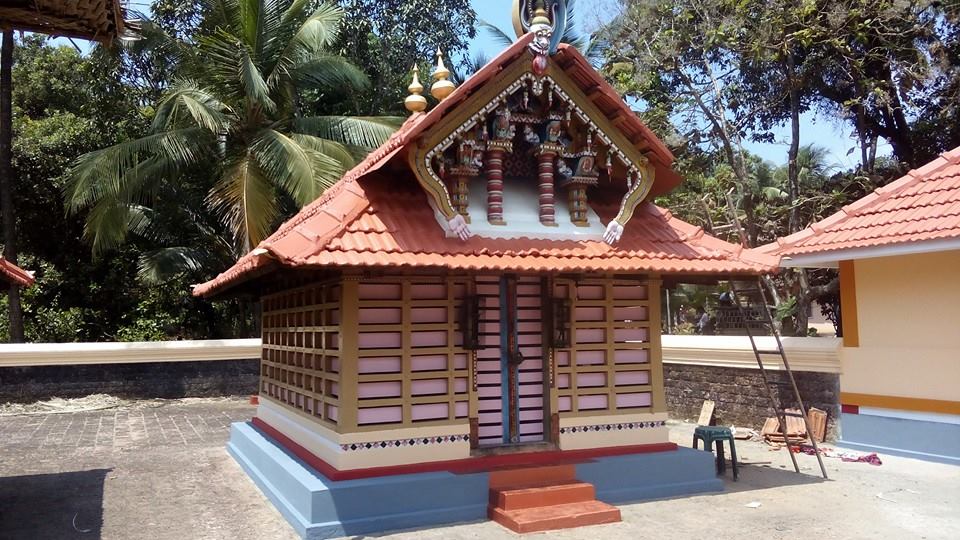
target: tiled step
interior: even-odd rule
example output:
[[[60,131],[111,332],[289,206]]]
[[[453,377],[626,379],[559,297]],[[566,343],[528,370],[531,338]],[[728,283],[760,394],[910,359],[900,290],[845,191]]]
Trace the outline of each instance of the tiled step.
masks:
[[[563,464],[561,465],[511,468],[507,469],[490,471],[489,476],[489,483],[490,489],[499,489],[507,487],[525,487],[575,481],[576,470],[574,464]]]
[[[490,489],[490,505],[504,510],[515,510],[571,503],[591,501],[595,499],[595,490],[592,484],[576,481],[553,483],[543,485],[517,488]]]
[[[599,524],[619,522],[621,518],[620,509],[600,501],[588,501],[513,510],[505,510],[493,506],[489,508],[488,515],[491,519],[517,533],[527,533],[585,526]]]

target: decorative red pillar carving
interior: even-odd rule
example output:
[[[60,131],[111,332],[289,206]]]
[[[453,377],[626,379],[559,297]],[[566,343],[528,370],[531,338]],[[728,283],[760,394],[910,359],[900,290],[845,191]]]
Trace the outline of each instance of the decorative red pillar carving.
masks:
[[[538,156],[539,209],[539,217],[541,224],[549,226],[557,226],[555,215],[555,190],[554,159],[562,150],[562,146],[550,142],[540,145]]]
[[[487,144],[486,164],[487,184],[487,208],[488,222],[493,225],[505,225],[506,223],[503,217],[503,158],[506,151],[512,149],[512,144],[508,141],[493,140]]]

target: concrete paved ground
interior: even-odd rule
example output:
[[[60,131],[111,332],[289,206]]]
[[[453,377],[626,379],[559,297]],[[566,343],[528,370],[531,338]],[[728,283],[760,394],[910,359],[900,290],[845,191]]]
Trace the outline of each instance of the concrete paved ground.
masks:
[[[118,408],[94,411],[0,416],[0,539],[178,539],[295,539],[292,531],[224,450],[230,422],[247,419],[255,410],[243,400],[223,398],[125,403]],[[960,467],[885,456],[881,467],[826,459],[830,481],[818,479],[815,457],[799,456],[806,475],[794,474],[785,451],[770,451],[760,443],[740,441],[737,447],[744,462],[739,483],[727,479],[724,493],[647,502],[622,507],[624,522],[538,535],[543,538],[590,539],[790,538],[829,538],[960,539]],[[505,539],[517,536],[487,521],[426,530],[406,531],[379,536],[388,539]],[[692,425],[672,425],[672,437],[680,444],[689,445]],[[758,509],[744,506],[752,502],[761,503]]]

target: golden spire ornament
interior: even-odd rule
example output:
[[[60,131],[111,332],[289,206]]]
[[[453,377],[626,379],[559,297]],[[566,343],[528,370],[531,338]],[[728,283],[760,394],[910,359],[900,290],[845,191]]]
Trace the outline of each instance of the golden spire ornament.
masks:
[[[411,84],[407,87],[410,94],[404,101],[405,106],[407,110],[413,113],[423,112],[427,106],[427,101],[425,97],[421,95],[424,89],[419,79],[419,67],[414,63],[412,70],[413,75]]]
[[[454,83],[448,80],[450,73],[449,69],[445,66],[441,49],[438,46],[437,53],[437,64],[432,76],[434,82],[431,87],[431,95],[439,101],[441,101],[450,95],[454,91],[455,87]]]
[[[537,4],[534,13],[534,15],[530,22],[531,26],[539,24],[544,25],[550,26],[551,22],[547,11],[542,0],[537,2]]]

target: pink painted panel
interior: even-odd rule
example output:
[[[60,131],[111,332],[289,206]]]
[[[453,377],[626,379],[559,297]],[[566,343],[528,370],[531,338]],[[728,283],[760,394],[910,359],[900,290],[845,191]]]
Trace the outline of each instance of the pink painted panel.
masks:
[[[500,425],[496,425],[482,426],[482,425],[478,427],[478,437],[484,438],[489,437],[501,437],[503,433],[502,426]]]
[[[517,340],[519,345],[539,345],[542,340],[542,335],[539,333],[529,333],[525,334],[519,334]]]
[[[495,412],[480,412],[478,415],[478,422],[482,424],[490,424],[502,421],[502,414],[499,410]]]
[[[458,394],[465,393],[467,392],[468,382],[468,378],[455,378],[454,381],[454,392]]]
[[[447,355],[424,355],[422,356],[411,356],[411,370],[416,372],[419,371],[428,371],[447,370]]]
[[[538,335],[541,333],[542,329],[540,321],[529,321],[525,322],[520,322],[517,326],[518,332],[525,333],[537,333]]]
[[[329,386],[328,387],[328,391],[327,393],[335,397],[339,397],[339,386],[338,382],[332,381],[328,381]]]
[[[521,402],[523,408],[530,408],[537,407],[542,409],[543,405],[543,398],[541,394],[537,396],[524,397]]]
[[[499,322],[481,322],[479,325],[479,333],[488,333],[495,334],[499,333]]]
[[[424,404],[412,405],[411,410],[411,417],[413,421],[437,419],[444,419],[448,418],[449,410],[448,404],[444,403],[438,403],[434,404]]]
[[[649,384],[649,380],[650,376],[649,371],[624,371],[615,373],[615,385],[618,386],[641,385]]]
[[[520,435],[517,439],[521,442],[540,442],[544,440],[543,434],[541,433],[531,435]]]
[[[396,283],[360,283],[358,286],[358,292],[360,300],[400,300],[402,295],[401,290],[401,285]]]
[[[605,308],[601,307],[576,307],[574,311],[574,320],[582,322],[589,322],[604,321],[605,317]]]
[[[497,346],[486,346],[476,352],[477,358],[485,360],[491,360],[495,359],[499,362],[500,357],[499,344],[499,338],[497,341]]]
[[[502,395],[500,386],[480,386],[477,391],[478,397],[485,398],[498,398]]]
[[[543,409],[538,409],[536,410],[524,410],[520,411],[519,416],[520,421],[535,420],[543,420]],[[542,425],[540,427],[542,430]]]
[[[533,440],[542,440],[543,427],[542,422],[534,422],[532,423],[519,423],[519,431],[521,436],[526,435],[539,435],[540,437]]]
[[[578,373],[576,378],[577,386],[582,388],[585,387],[599,387],[606,386],[607,382],[607,375],[604,373]]]
[[[412,396],[446,394],[448,391],[448,379],[427,379],[425,380],[417,380],[411,381],[411,392]]]
[[[454,331],[453,336],[453,344],[451,344],[455,347],[461,347],[463,344],[463,333],[459,331]]]
[[[328,371],[334,373],[340,373],[340,359],[337,357],[332,357],[327,361],[329,362],[328,367]]]
[[[598,395],[578,396],[578,410],[587,410],[606,409],[608,406],[608,396],[605,394]]]
[[[469,406],[468,402],[455,402],[455,418],[464,418],[468,416],[469,412]]]
[[[484,334],[479,337],[480,343],[482,345],[490,348],[499,347],[500,343],[500,334]],[[497,355],[499,358],[499,351],[497,351]]]
[[[572,400],[571,396],[559,396],[558,399],[558,410],[562,412],[570,411],[572,408]]]
[[[416,307],[410,309],[411,315],[411,321],[414,323],[443,323],[447,322],[447,308],[443,307]]]
[[[402,384],[398,381],[383,382],[366,382],[358,384],[358,395],[359,399],[400,397],[402,394]]]
[[[619,349],[614,351],[614,362],[618,364],[645,363],[649,362],[649,351],[641,349],[634,349],[630,350],[626,349]]]
[[[466,354],[455,354],[454,357],[454,369],[467,369],[468,357]]]
[[[555,359],[558,366],[568,366],[570,363],[570,352],[566,351],[555,351]]]
[[[526,372],[522,371],[518,374],[518,378],[520,383],[541,383],[543,380],[543,373],[539,370],[534,371],[528,371]],[[525,367],[526,363],[525,361],[524,365]]]
[[[519,395],[522,397],[532,396],[533,397],[539,397],[543,395],[543,386],[540,384],[520,384],[519,387]],[[521,404],[523,401],[521,398]]]
[[[327,348],[333,350],[339,348],[339,334],[333,333],[335,334],[327,334],[328,341]]]
[[[644,321],[648,320],[648,309],[644,306],[623,306],[621,307],[614,307],[614,320],[619,322],[632,321]]]
[[[400,332],[361,332],[359,335],[359,348],[363,349],[380,348],[398,348],[402,345],[401,341],[402,337]]]
[[[370,357],[368,358],[360,358],[358,362],[358,370],[360,374],[373,373],[398,373],[402,370],[401,357]]]
[[[477,375],[477,380],[478,384],[499,384],[501,380],[501,377],[499,373],[481,373]]]
[[[420,332],[411,332],[411,345],[414,347],[443,347],[447,345],[447,331],[422,331]]]
[[[613,288],[614,298],[618,300],[631,299],[638,299],[640,300],[647,299],[647,287],[644,285],[637,285],[635,286],[614,286]]]
[[[500,288],[498,283],[489,284],[491,283],[480,283],[478,282],[475,290],[478,295],[491,295],[495,296],[499,295]]]
[[[539,296],[522,296],[517,298],[517,306],[524,308],[539,308],[541,304],[541,300]]]
[[[556,383],[558,388],[564,389],[569,388],[570,384],[570,374],[556,374]]]
[[[522,321],[539,321],[542,316],[540,309],[522,309],[518,309],[517,314],[518,319]]]
[[[480,298],[480,303],[481,309],[491,311],[498,310],[500,306],[500,301],[499,296],[486,296]]]
[[[357,411],[357,420],[358,424],[372,424],[402,422],[402,408],[398,406],[384,407],[362,408]]]
[[[340,312],[338,308],[333,310],[329,311],[328,318],[329,316],[328,325],[340,325]]]
[[[542,360],[538,357],[534,356],[530,353],[529,348],[522,348],[521,350],[525,358],[524,362],[520,365],[520,369],[524,371],[540,370],[543,364]]]
[[[605,293],[604,286],[598,285],[577,285],[577,298],[585,300],[603,300]]]
[[[398,324],[402,322],[401,308],[361,308],[359,311],[359,322],[362,324]]]
[[[338,419],[338,406],[334,405],[327,404],[325,408],[326,412],[325,413],[326,418],[332,421],[336,422]]]
[[[649,341],[649,333],[647,328],[621,328],[614,330],[614,339],[617,343],[632,342],[645,342]]]
[[[576,341],[578,344],[597,343],[604,343],[606,340],[604,329],[579,329],[575,331]]]
[[[495,359],[477,359],[477,370],[483,372],[500,371],[500,362],[499,358]]]
[[[454,283],[452,289],[454,299],[461,299],[465,296],[466,292],[466,286],[461,283]]]
[[[601,365],[605,363],[606,352],[602,350],[596,350],[594,351],[579,351],[575,352],[576,361],[577,365]]]
[[[436,284],[415,284],[411,285],[411,292],[412,298],[416,300],[439,299],[446,299],[446,285],[441,283]]]
[[[517,286],[517,292],[518,296],[524,296],[535,295],[539,297],[541,293],[541,288],[539,282],[535,283],[524,283],[521,281]]]
[[[649,407],[652,403],[652,397],[650,392],[644,392],[638,393],[616,394],[616,408],[643,407]]]

